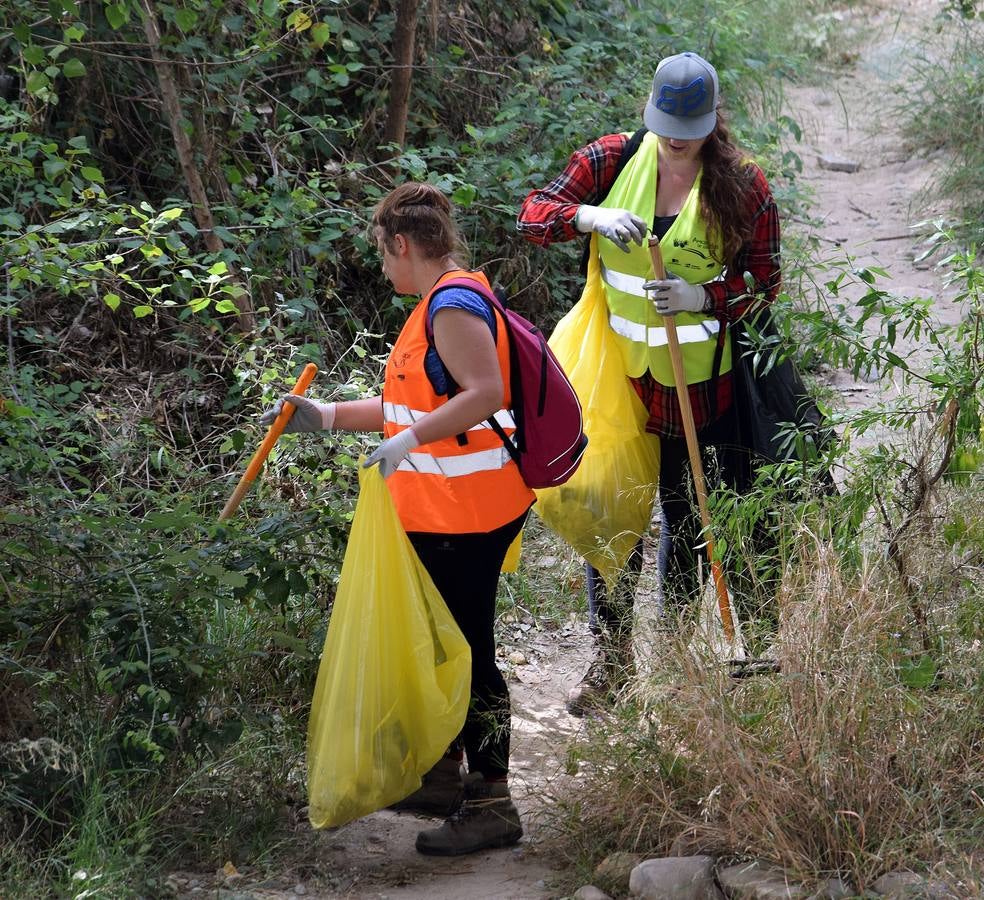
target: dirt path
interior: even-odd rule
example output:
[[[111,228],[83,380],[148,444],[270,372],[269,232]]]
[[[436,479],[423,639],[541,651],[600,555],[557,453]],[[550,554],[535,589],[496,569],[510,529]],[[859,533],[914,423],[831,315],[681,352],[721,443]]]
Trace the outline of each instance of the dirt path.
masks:
[[[519,847],[455,859],[428,858],[415,853],[414,842],[418,830],[440,824],[437,820],[382,811],[324,835],[311,862],[321,872],[333,872],[334,890],[315,892],[313,884],[309,895],[321,898],[391,898],[395,900],[437,900],[511,898],[530,900],[553,897],[548,884],[554,871],[537,850],[538,816],[551,778],[559,771],[569,739],[580,729],[580,721],[567,714],[563,701],[586,667],[589,647],[584,625],[572,622],[557,630],[538,631],[531,622],[521,620],[502,625],[500,632],[502,667],[506,670],[513,707],[511,771],[511,787],[528,835]]]
[[[941,212],[933,187],[933,175],[945,161],[940,152],[906,151],[895,112],[903,102],[913,102],[909,94],[896,90],[904,85],[912,59],[934,52],[924,38],[933,31],[932,19],[941,6],[932,0],[905,0],[889,5],[870,4],[845,13],[847,30],[866,36],[852,65],[835,70],[818,84],[787,89],[788,112],[803,128],[803,139],[795,148],[805,165],[800,181],[814,191],[813,216],[821,222],[816,232],[824,248],[824,259],[835,261],[851,257],[856,267],[881,267],[890,274],[875,285],[897,296],[934,298],[936,316],[941,323],[955,324],[963,313],[952,300],[956,290],[945,288],[931,260],[920,260],[929,229],[914,227]],[[900,388],[875,374],[866,382],[856,382],[848,372],[830,371],[824,374],[829,384],[843,395],[847,410],[856,410],[899,394]],[[855,172],[834,171],[820,166],[824,157],[855,162],[861,167]],[[895,350],[904,357],[913,352],[917,361],[921,347],[900,340]],[[856,301],[864,291],[863,284],[845,290],[844,295]],[[860,441],[861,447],[886,436],[876,430]]]
[[[416,832],[434,821],[383,811],[329,832],[314,833],[300,819],[282,871],[265,881],[249,876],[229,879],[221,874],[174,873],[180,897],[267,898],[375,898],[449,900],[453,898],[531,900],[558,896],[549,885],[554,872],[538,848],[545,789],[562,764],[567,744],[582,725],[565,712],[563,699],[586,667],[590,649],[584,622],[572,622],[560,629],[540,631],[532,621],[504,622],[501,633],[503,665],[508,671],[513,704],[513,788],[527,828],[527,837],[519,847],[447,861],[419,856],[413,848]],[[937,8],[927,0],[904,0],[881,9],[855,10],[867,38],[856,60],[816,86],[794,86],[787,91],[789,112],[803,127],[803,140],[796,149],[804,161],[803,181],[815,191],[814,213],[822,222],[818,232],[832,260],[850,253],[860,265],[883,266],[891,276],[881,287],[899,295],[937,297],[940,320],[955,322],[961,313],[948,299],[936,272],[926,263],[916,262],[922,239],[910,227],[932,212],[925,203],[935,160],[905,154],[893,115],[879,104],[889,95],[889,86],[904,77],[903,64]],[[846,373],[832,372],[828,379],[852,409],[870,405],[890,384],[856,382]],[[849,158],[861,163],[856,174],[820,168],[820,156]]]

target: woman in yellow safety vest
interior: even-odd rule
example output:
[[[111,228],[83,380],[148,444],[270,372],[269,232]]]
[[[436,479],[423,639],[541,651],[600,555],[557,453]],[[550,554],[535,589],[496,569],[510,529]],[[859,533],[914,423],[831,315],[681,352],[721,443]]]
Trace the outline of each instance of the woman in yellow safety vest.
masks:
[[[374,236],[383,260],[383,272],[399,294],[422,296],[400,332],[387,361],[382,396],[352,401],[326,403],[286,394],[260,421],[271,422],[285,401],[297,407],[286,431],[359,430],[381,431],[385,439],[365,464],[381,466],[407,534],[472,649],[472,678],[470,710],[460,739],[424,778],[422,787],[396,808],[447,816],[442,826],[420,832],[415,843],[420,853],[454,855],[517,843],[523,831],[507,785],[510,733],[509,691],[496,663],[493,627],[498,577],[508,548],[521,529],[534,498],[500,438],[487,421],[493,415],[508,436],[516,429],[511,415],[509,346],[504,318],[477,292],[458,285],[440,289],[448,280],[466,278],[488,288],[484,273],[463,269],[461,244],[447,198],[432,184],[405,183],[380,201],[373,215]],[[462,778],[462,760],[467,757],[468,773]]]
[[[777,210],[763,172],[734,146],[720,110],[718,79],[714,66],[695,53],[680,53],[659,62],[639,133],[607,135],[574,152],[562,175],[527,196],[518,216],[518,230],[528,239],[543,246],[595,232],[603,287],[609,311],[609,324],[620,347],[626,374],[650,412],[646,430],[661,437],[659,484],[661,524],[657,566],[661,599],[679,614],[697,589],[696,549],[701,545],[699,522],[694,512],[680,411],[667,346],[663,316],[675,316],[695,421],[709,471],[735,490],[746,490],[751,476],[749,455],[734,446],[737,423],[732,401],[731,350],[725,327],[742,316],[753,302],[771,302],[780,287],[780,242]],[[631,619],[633,596],[642,562],[641,541],[628,560],[624,576],[610,597],[597,571],[587,565],[590,626],[602,649],[583,681],[569,694],[568,707],[575,714],[610,698],[622,675],[631,669]],[[644,238],[650,231],[658,237],[668,277],[656,282]]]

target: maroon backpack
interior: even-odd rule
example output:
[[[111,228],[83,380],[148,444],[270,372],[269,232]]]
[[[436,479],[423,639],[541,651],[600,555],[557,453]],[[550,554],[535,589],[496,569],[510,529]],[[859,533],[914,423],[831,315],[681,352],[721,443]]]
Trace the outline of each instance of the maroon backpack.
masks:
[[[486,421],[501,439],[529,487],[538,489],[557,486],[567,481],[578,467],[588,441],[583,429],[581,406],[575,391],[540,330],[525,318],[505,306],[501,298],[474,280],[462,277],[443,282],[431,299],[441,291],[453,287],[464,288],[479,294],[499,312],[505,322],[510,354],[512,412],[516,427],[513,438],[506,434],[492,416]],[[434,344],[429,315],[426,326],[428,342]]]

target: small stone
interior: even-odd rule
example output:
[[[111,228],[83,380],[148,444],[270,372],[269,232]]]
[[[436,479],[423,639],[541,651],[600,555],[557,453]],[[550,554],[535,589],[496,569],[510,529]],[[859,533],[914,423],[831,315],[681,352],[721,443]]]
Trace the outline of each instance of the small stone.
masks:
[[[753,861],[746,863],[728,867],[718,872],[718,881],[722,889],[727,896],[736,900],[805,900],[810,894],[804,885],[789,882],[783,870],[765,863]]]
[[[233,887],[243,881],[245,876],[238,872],[225,876],[224,881],[225,886],[229,887]]]
[[[822,169],[852,174],[858,172],[861,168],[861,163],[855,160],[831,154],[820,154],[818,157],[818,164]]]
[[[714,859],[709,856],[693,856],[651,859],[644,861],[633,869],[630,879],[630,890],[632,895],[649,900],[725,900],[714,879]]]
[[[293,891],[294,895],[302,896],[306,894],[307,892],[306,886],[302,883],[299,883],[294,886]]]
[[[627,894],[632,870],[644,860],[644,855],[625,851],[616,851],[605,858],[596,868],[594,874],[594,880],[600,888],[614,894]]]
[[[577,890],[572,896],[572,900],[611,900],[610,895],[593,885],[584,885]]]
[[[558,557],[548,555],[539,559],[538,564],[539,568],[551,568],[557,565],[558,561]]]
[[[514,665],[524,665],[528,662],[526,657],[521,651],[513,651],[508,654],[508,661]]]
[[[857,896],[857,894],[853,887],[842,879],[838,877],[827,879],[819,883],[814,894],[811,895],[811,900],[845,900],[849,898]]]
[[[872,890],[877,894],[888,897],[892,900],[953,900],[956,896],[947,886],[940,882],[926,879],[916,873],[904,871],[897,871],[887,873],[879,877],[871,886]]]

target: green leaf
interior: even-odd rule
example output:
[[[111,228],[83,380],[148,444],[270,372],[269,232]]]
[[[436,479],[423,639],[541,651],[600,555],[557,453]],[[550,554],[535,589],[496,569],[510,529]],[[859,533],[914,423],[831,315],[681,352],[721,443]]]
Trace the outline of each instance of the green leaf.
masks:
[[[932,656],[925,654],[915,660],[911,659],[905,661],[900,667],[900,680],[908,687],[914,689],[925,689],[931,687],[937,676],[937,665]]]
[[[67,164],[63,159],[55,159],[48,159],[44,161],[43,168],[45,175],[49,178],[53,178],[67,170]]]
[[[164,211],[159,216],[166,221],[171,221],[180,217],[183,213],[183,208],[171,208]]]
[[[143,318],[153,313],[153,307],[148,305],[141,305],[134,307],[133,312],[135,318]]]
[[[34,45],[23,47],[22,52],[24,60],[34,66],[43,64],[46,60],[46,55],[42,47]]]
[[[198,20],[198,14],[194,10],[185,8],[175,11],[175,22],[179,28],[184,32],[189,32],[193,30]]]
[[[214,307],[217,313],[234,313],[238,311],[234,303],[228,299],[223,299],[215,303]]]
[[[50,80],[44,72],[35,70],[28,74],[26,82],[26,86],[29,94],[36,95],[46,89],[50,85]]]
[[[120,306],[121,300],[120,296],[114,293],[108,293],[103,296],[104,301],[109,308],[115,311]]]
[[[457,205],[464,208],[469,207],[475,199],[477,195],[477,191],[476,187],[470,184],[465,184],[456,188],[452,194],[452,201]]]
[[[124,3],[111,4],[105,7],[104,13],[108,23],[116,31],[125,24],[129,18],[129,11],[127,7]]]
[[[73,78],[80,77],[85,74],[86,68],[82,61],[74,57],[69,59],[63,64],[62,69],[63,74],[69,78]]]
[[[87,166],[83,166],[80,170],[82,177],[83,177],[90,181],[102,184],[104,182],[104,178],[101,172],[98,168]]]
[[[218,579],[223,584],[235,588],[245,587],[248,582],[247,577],[237,572],[224,570]]]
[[[286,18],[286,24],[292,29],[297,32],[301,32],[311,27],[313,21],[309,15],[302,10],[295,10]]]
[[[221,275],[228,272],[228,267],[226,263],[220,260],[212,265],[208,270],[209,275]]]
[[[331,34],[330,26],[320,21],[311,28],[311,40],[315,47],[319,49],[323,48],[325,44],[329,41]]]

